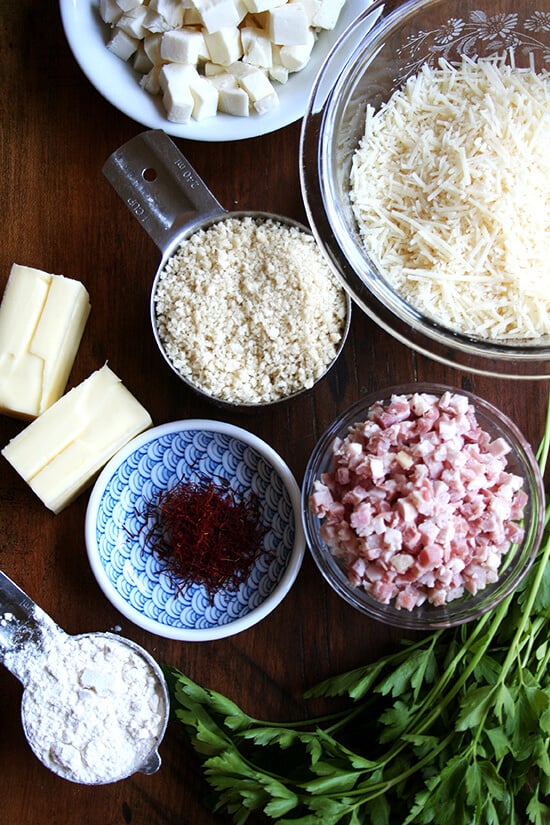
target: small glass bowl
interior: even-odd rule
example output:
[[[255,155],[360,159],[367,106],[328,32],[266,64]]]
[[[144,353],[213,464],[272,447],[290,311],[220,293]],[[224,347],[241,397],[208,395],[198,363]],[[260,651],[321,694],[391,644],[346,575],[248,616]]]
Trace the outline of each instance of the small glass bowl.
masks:
[[[351,204],[349,178],[352,159],[365,130],[365,111],[368,103],[377,111],[405,81],[427,64],[435,68],[442,57],[450,63],[459,63],[463,54],[475,59],[499,55],[513,48],[515,65],[537,70],[550,69],[550,6],[548,0],[540,0],[520,7],[512,0],[408,0],[401,3],[385,0],[367,7],[344,33],[320,69],[303,119],[300,146],[301,187],[309,223],[330,264],[340,277],[357,306],[399,341],[433,359],[471,372],[515,378],[548,378],[550,374],[550,335],[530,340],[493,340],[462,334],[430,319],[404,300],[379,272],[361,241]]]
[[[544,517],[544,490],[541,472],[531,447],[514,423],[491,404],[469,392],[448,386],[426,383],[418,383],[389,387],[365,396],[348,408],[329,426],[316,445],[306,467],[302,489],[302,518],[307,544],[315,562],[329,585],[350,605],[370,617],[397,627],[421,630],[426,630],[459,625],[475,619],[494,607],[516,588],[526,574],[535,558],[542,537]],[[511,448],[507,456],[507,471],[521,476],[528,499],[524,511],[524,536],[521,544],[513,545],[502,559],[498,580],[473,595],[466,594],[441,606],[435,606],[427,601],[411,610],[396,608],[392,602],[384,604],[371,596],[362,588],[351,584],[340,561],[333,556],[320,534],[321,521],[313,512],[309,504],[316,480],[333,468],[332,445],[336,437],[344,438],[352,424],[366,420],[368,411],[378,400],[387,403],[393,395],[410,395],[416,393],[426,393],[441,397],[446,391],[467,397],[474,408],[478,424],[493,438],[504,438]]]

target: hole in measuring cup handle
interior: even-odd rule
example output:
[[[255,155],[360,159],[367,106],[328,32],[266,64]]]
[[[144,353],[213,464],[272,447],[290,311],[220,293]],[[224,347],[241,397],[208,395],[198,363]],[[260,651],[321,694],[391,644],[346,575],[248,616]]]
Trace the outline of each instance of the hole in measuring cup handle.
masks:
[[[223,208],[188,161],[163,130],[150,130],[139,134],[113,152],[104,165],[102,170],[104,175],[131,212],[163,253],[182,230],[200,219],[225,214]]]

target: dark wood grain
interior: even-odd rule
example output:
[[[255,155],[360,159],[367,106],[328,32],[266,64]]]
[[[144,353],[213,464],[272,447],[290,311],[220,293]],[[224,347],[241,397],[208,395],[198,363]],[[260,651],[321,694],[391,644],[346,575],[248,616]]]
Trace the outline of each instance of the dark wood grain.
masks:
[[[541,438],[549,382],[515,382],[464,374],[416,355],[374,326],[366,317],[356,311],[343,356],[329,377],[309,396],[258,414],[222,413],[185,390],[160,360],[148,326],[149,292],[160,254],[101,175],[101,167],[111,152],[143,128],[113,109],[85,79],[66,45],[56,4],[24,0],[3,0],[0,11],[0,196],[2,227],[0,250],[0,290],[4,285],[13,261],[82,280],[91,294],[92,312],[69,382],[73,386],[107,361],[151,413],[155,423],[196,416],[225,419],[248,428],[271,444],[287,461],[299,482],[315,440],[335,416],[364,391],[403,381],[428,379],[471,388],[513,417],[534,444]],[[124,635],[145,646],[160,661],[175,665],[200,682],[225,693],[254,715],[275,719],[299,718],[307,711],[301,695],[308,686],[332,673],[366,662],[397,644],[399,634],[360,616],[332,594],[307,556],[293,591],[278,609],[256,627],[230,639],[207,643],[180,643],[153,636],[128,623],[101,594],[87,563],[83,531],[87,493],[57,517],[50,514],[3,459],[0,471],[0,566],[70,633],[119,628]],[[0,820],[15,825],[210,825],[225,821],[206,810],[199,767],[177,727],[170,726],[161,751],[163,766],[154,776],[137,776],[115,785],[90,789],[65,782],[47,771],[32,755],[23,736],[20,721],[21,685],[5,670],[0,670]],[[179,140],[175,141],[225,208],[268,210],[304,220],[297,165],[300,124],[295,124],[276,134],[231,144],[210,144]],[[0,441],[2,446],[23,427],[21,422],[0,415]]]

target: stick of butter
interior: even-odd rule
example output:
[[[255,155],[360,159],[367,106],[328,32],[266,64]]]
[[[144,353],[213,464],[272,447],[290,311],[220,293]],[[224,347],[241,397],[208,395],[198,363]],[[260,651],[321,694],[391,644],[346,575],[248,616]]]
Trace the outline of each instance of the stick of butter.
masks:
[[[26,419],[37,417],[60,398],[65,389],[90,311],[89,294],[81,282],[61,276],[49,274],[34,268],[13,264],[0,306],[0,412]]]
[[[150,416],[106,364],[63,396],[41,415],[29,424],[2,450],[2,454],[49,509],[57,514],[80,494],[104,465],[123,445],[152,424]]]

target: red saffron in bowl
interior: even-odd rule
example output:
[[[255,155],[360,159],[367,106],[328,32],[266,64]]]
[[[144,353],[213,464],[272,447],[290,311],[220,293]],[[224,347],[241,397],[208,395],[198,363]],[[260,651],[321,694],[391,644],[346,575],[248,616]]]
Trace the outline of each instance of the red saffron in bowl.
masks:
[[[195,481],[187,480],[178,482],[172,489],[158,492],[152,500],[146,502],[144,532],[145,544],[157,558],[165,563],[167,571],[179,591],[192,584],[204,585],[212,602],[217,590],[236,590],[241,582],[247,579],[254,563],[263,548],[263,539],[267,531],[262,525],[260,501],[251,491],[242,496],[234,491],[227,480],[221,479],[216,483],[206,477]]]

